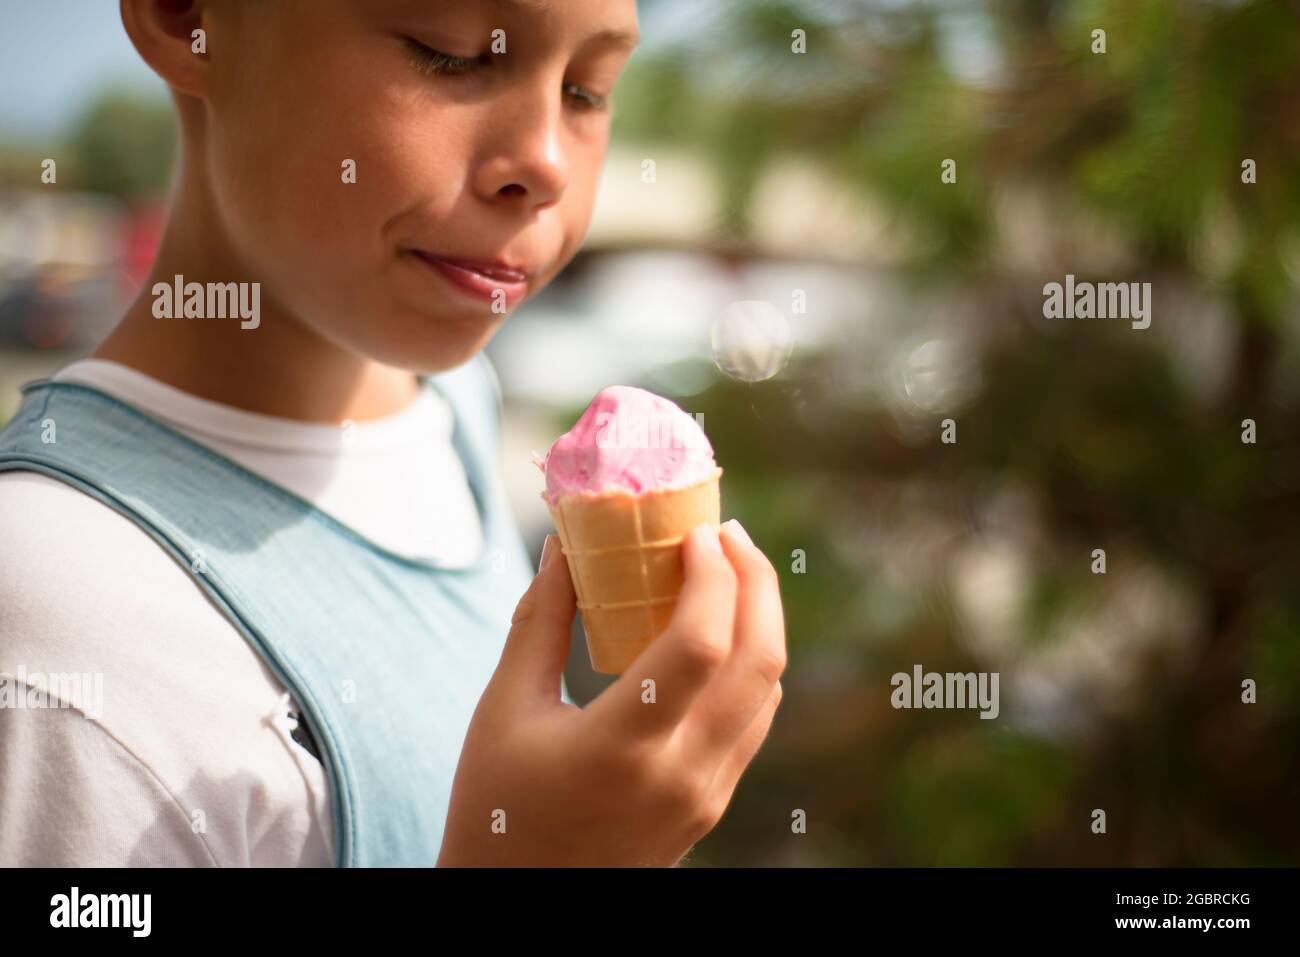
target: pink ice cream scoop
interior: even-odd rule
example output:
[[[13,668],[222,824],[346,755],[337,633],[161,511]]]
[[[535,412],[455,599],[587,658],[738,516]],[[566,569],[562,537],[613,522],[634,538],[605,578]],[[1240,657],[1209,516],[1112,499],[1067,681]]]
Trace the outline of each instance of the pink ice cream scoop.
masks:
[[[712,447],[695,419],[669,400],[642,389],[626,386],[611,386],[599,392],[573,428],[555,441],[545,458],[534,456],[534,461],[546,475],[546,497],[553,505],[561,495],[625,491],[639,494],[653,489],[680,488],[710,479],[717,470]]]

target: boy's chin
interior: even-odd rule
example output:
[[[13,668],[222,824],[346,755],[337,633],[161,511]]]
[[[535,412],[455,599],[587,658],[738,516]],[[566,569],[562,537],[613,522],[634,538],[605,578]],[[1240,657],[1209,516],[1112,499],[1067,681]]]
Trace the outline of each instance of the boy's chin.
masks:
[[[468,361],[485,346],[499,327],[504,316],[488,314],[467,322],[463,316],[428,324],[418,334],[402,336],[401,341],[391,342],[367,350],[370,358],[383,364],[421,374],[434,374],[455,368]]]

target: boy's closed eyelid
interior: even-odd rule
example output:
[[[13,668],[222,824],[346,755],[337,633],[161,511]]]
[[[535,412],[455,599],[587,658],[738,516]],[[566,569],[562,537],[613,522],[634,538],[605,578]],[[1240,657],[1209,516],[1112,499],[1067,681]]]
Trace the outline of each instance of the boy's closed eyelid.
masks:
[[[490,65],[493,58],[491,54],[479,54],[472,57],[457,56],[435,48],[421,40],[411,36],[402,37],[417,70],[431,75],[447,77],[459,77],[468,75]],[[583,110],[604,113],[610,112],[610,95],[579,82],[567,81],[562,86],[564,93]]]
[[[439,53],[453,58],[473,61],[481,57],[484,52],[473,44],[462,39],[446,38],[432,38],[413,33],[401,35],[408,44],[414,44],[429,51]]]
[[[403,37],[407,54],[416,70],[429,75],[447,77],[459,77],[468,75],[490,65],[490,57],[484,54],[461,57],[433,47],[413,37]]]

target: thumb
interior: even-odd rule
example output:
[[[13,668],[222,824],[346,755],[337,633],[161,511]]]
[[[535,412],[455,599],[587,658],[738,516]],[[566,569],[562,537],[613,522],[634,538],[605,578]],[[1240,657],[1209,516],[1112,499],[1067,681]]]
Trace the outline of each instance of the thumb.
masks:
[[[542,694],[559,700],[560,680],[568,657],[572,625],[576,609],[576,599],[568,567],[558,535],[551,534],[545,539],[539,571],[517,605],[510,630],[497,670],[497,676],[527,694]]]

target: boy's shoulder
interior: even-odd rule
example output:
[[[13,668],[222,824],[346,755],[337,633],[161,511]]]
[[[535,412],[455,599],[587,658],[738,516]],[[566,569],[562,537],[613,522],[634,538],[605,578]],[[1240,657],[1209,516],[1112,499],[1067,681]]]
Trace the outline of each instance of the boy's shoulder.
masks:
[[[65,652],[81,637],[102,633],[102,629],[81,629],[83,616],[111,622],[119,617],[114,607],[129,603],[131,597],[115,591],[125,581],[148,587],[149,563],[135,564],[141,550],[128,533],[135,525],[97,500],[66,483],[33,471],[0,471],[0,605],[4,639],[0,652],[6,659],[23,649],[48,655],[54,651],[51,639],[58,637]],[[21,630],[12,626],[15,619],[41,623],[41,628]]]
[[[177,808],[203,808],[224,815],[228,827],[196,838],[187,825],[168,829],[175,847],[159,849],[177,860],[194,853],[225,865],[249,862],[253,834],[270,834],[265,863],[283,864],[306,855],[326,865],[332,860],[312,805],[327,801],[328,787],[316,760],[296,761],[292,741],[273,724],[284,689],[257,655],[172,556],[130,520],[98,500],[52,477],[28,471],[0,472],[0,675],[26,697],[25,711],[4,715],[9,732],[25,727],[44,736],[31,742],[29,757],[56,743],[79,711],[88,720],[75,726],[84,745],[92,732],[114,762],[97,764],[85,755],[71,765],[114,776],[112,786],[129,790],[139,801],[153,801],[160,821]],[[23,830],[40,826],[30,811],[0,805],[0,831],[25,813]],[[64,781],[61,800],[72,801],[94,782]],[[58,710],[43,721],[30,706]],[[48,688],[47,696],[34,698],[28,688]],[[254,789],[263,797],[260,803],[245,800]],[[279,841],[283,854],[268,849]],[[206,849],[189,847],[197,839]]]
[[[0,471],[0,612],[0,622],[11,623],[4,630],[6,641],[0,650],[6,657],[12,654],[16,642],[29,641],[32,637],[11,627],[16,616],[39,613],[52,619],[81,603],[78,598],[86,592],[73,584],[95,586],[97,554],[93,544],[97,531],[102,529],[104,506],[67,484],[31,471]]]
[[[105,702],[115,710],[109,721],[127,721],[140,710],[158,706],[141,699],[158,692],[164,679],[177,688],[201,679],[205,667],[236,664],[256,655],[175,559],[130,519],[79,489],[51,477],[30,471],[0,472],[0,673],[13,674],[19,666],[29,672],[103,674]]]
[[[262,661],[176,560],[135,523],[97,499],[55,478],[29,471],[0,472],[0,672],[11,674],[21,664],[29,670],[103,673],[115,685],[104,694],[120,715],[141,705],[137,692],[157,692],[155,682],[164,677],[178,684],[195,681],[219,668]],[[221,693],[240,692],[239,684]]]

